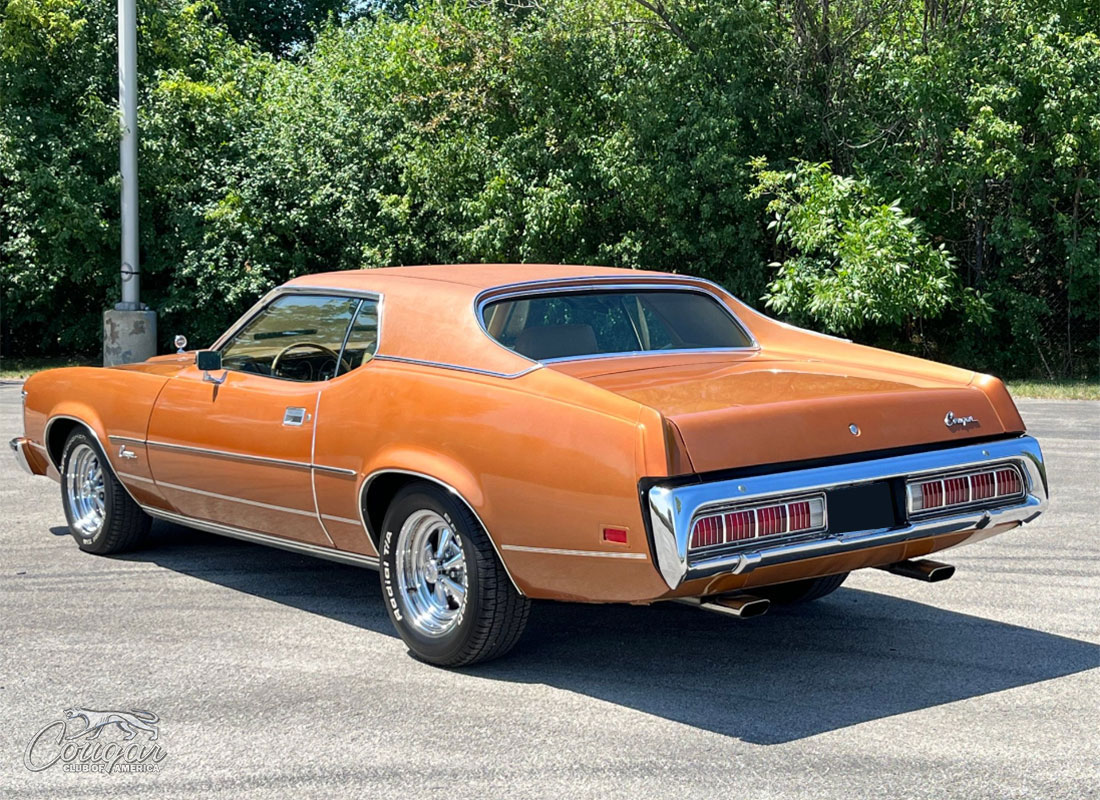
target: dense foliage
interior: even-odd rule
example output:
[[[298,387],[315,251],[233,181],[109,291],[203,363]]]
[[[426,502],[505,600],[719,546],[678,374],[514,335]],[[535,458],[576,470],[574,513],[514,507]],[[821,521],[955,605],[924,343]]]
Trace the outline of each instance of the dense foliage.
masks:
[[[796,322],[1009,376],[1096,376],[1100,264],[1100,43],[1087,0],[923,0],[731,0],[702,4],[629,0],[400,5],[352,4],[369,12],[353,22],[342,4],[297,1],[269,39],[232,21],[234,5],[148,0],[140,4],[142,297],[160,312],[163,338],[184,330],[196,343],[209,339],[263,289],[301,272],[407,263],[470,261],[578,262],[672,269],[718,280],[750,302]],[[8,0],[0,26],[0,279],[4,352],[35,353],[96,348],[101,310],[116,299],[118,244],[113,5],[86,0]]]

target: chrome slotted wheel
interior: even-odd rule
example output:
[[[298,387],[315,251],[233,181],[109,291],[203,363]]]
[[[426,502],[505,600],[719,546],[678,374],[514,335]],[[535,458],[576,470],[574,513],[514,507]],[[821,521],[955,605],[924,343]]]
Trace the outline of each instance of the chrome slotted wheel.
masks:
[[[444,517],[432,510],[423,509],[409,515],[400,529],[395,555],[395,563],[399,589],[407,604],[409,620],[418,631],[427,636],[436,637],[443,636],[450,632],[460,620],[465,609],[468,586],[465,556],[461,539]]]
[[[81,443],[74,447],[70,454],[65,478],[66,484],[66,498],[73,527],[83,535],[90,538],[96,535],[102,527],[106,512],[106,489],[103,469],[98,455],[92,447],[87,444]]]

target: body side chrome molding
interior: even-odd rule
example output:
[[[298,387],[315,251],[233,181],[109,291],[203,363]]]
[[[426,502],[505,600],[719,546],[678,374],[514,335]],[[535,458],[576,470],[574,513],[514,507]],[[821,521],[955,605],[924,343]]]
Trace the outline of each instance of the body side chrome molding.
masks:
[[[643,553],[561,549],[544,547],[503,544],[500,549],[512,551],[556,555],[610,558],[648,560],[649,556]]]
[[[787,471],[729,480],[673,486],[654,485],[647,494],[656,565],[670,588],[675,589],[685,580],[725,573],[744,573],[756,567],[926,537],[986,528],[992,524],[1030,522],[1046,508],[1048,495],[1045,467],[1038,443],[1028,435],[1012,439],[940,449],[833,466]],[[1028,483],[1026,496],[1014,505],[972,509],[932,518],[907,519],[905,524],[891,528],[820,536],[812,540],[783,543],[749,542],[739,551],[691,561],[688,556],[690,531],[696,517],[710,510],[749,500],[872,482],[951,469],[985,465],[1009,460],[1021,466]]]
[[[358,496],[358,507],[361,524],[369,536],[373,533],[365,515],[365,500],[367,491],[374,480],[384,474],[401,474],[420,478],[439,485],[454,495],[473,515],[484,531],[499,559],[501,564],[513,586],[521,596],[525,596],[512,575],[504,558],[489,529],[471,504],[451,485],[433,476],[423,473],[400,468],[382,468],[371,472],[361,483]],[[381,542],[381,531],[379,531],[376,546]]]
[[[326,520],[338,522],[353,525],[361,528],[362,524],[360,520],[340,516],[331,514],[326,514],[322,513],[321,517]]]
[[[114,436],[108,436],[113,441],[123,441],[141,444],[152,447],[226,458],[303,469],[311,469],[322,472],[353,477],[357,474],[355,470],[297,461],[260,456],[237,452],[157,441]]]
[[[378,565],[378,558],[361,554],[338,550],[270,535],[191,517],[142,505],[143,510],[152,517],[215,534],[329,560],[377,569]]]
[[[315,511],[286,507],[217,493],[162,481],[157,481],[156,486],[200,495],[251,506],[298,515],[314,517]]]

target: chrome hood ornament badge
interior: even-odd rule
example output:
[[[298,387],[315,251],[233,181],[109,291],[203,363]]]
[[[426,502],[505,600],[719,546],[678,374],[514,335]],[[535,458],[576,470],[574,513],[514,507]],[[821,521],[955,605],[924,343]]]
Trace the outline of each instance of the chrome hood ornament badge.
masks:
[[[980,424],[978,420],[973,416],[969,416],[957,417],[953,411],[948,411],[944,419],[944,423],[949,429],[958,426],[965,427],[972,424]]]

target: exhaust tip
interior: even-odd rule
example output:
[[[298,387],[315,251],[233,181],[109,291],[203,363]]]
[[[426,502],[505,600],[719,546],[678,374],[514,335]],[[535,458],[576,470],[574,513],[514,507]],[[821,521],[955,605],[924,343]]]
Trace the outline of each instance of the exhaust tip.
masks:
[[[901,576],[932,583],[943,581],[952,577],[955,572],[955,566],[930,560],[920,560],[918,561],[903,561],[878,567],[888,572]]]
[[[739,616],[745,618],[760,616],[766,613],[770,608],[771,600],[760,598],[754,598],[741,605]]]
[[[926,580],[931,583],[947,580],[953,576],[956,568],[953,565],[940,564],[928,570]]]
[[[746,595],[730,597],[720,597],[700,603],[700,608],[744,619],[763,615],[769,610],[771,603],[769,599]]]

